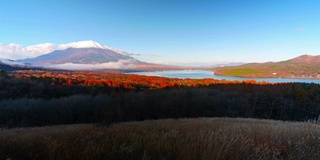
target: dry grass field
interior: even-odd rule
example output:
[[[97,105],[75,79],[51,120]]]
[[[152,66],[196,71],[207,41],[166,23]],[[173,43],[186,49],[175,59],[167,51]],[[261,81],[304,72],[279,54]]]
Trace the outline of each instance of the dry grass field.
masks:
[[[202,159],[206,160],[217,159],[305,159],[320,159],[320,126],[316,124],[297,122],[289,122],[266,120],[231,118],[200,118],[196,119],[172,119],[122,123],[105,126],[93,124],[65,125],[33,128],[0,129],[0,159],[45,159],[49,160],[58,159],[62,159],[66,160],[71,159],[143,159]]]

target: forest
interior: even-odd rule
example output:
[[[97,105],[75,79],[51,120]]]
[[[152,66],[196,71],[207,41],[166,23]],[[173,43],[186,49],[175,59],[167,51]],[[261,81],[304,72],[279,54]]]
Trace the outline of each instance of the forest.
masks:
[[[320,110],[320,85],[309,83],[272,83],[251,81],[232,81],[209,79],[176,79],[157,77],[152,77],[117,73],[95,72],[79,72],[36,70],[30,70],[7,72],[1,69],[0,74],[0,127],[6,128],[19,127],[30,127],[63,124],[94,123],[106,125],[121,122],[171,118],[208,117],[237,117],[296,121],[317,121]]]

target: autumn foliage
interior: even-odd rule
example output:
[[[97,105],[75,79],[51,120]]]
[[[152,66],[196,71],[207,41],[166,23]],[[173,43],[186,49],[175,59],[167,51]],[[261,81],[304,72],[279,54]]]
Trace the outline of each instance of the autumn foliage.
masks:
[[[92,86],[122,87],[129,89],[139,89],[143,88],[152,89],[176,87],[183,87],[181,86],[193,87],[208,86],[214,84],[237,84],[241,83],[250,84],[266,84],[266,82],[257,82],[254,80],[236,81],[216,80],[211,78],[199,79],[189,79],[169,78],[153,76],[147,76],[128,74],[117,73],[103,72],[73,72],[49,71],[45,71],[43,70],[39,71],[31,70],[29,71],[16,71],[12,73],[13,76],[22,79],[28,79],[32,78],[43,79],[51,79],[52,85],[75,86],[73,85]]]
[[[297,121],[303,121],[310,120],[317,121],[320,110],[320,85],[308,83],[292,83],[272,84],[264,82],[248,81],[232,81],[209,79],[185,79],[153,77],[116,73],[96,72],[72,72],[50,71],[17,71],[2,74],[0,78],[0,127],[19,127],[38,126],[62,124],[95,123],[107,124],[128,121],[138,121],[152,119],[196,117],[238,117],[271,119]]]

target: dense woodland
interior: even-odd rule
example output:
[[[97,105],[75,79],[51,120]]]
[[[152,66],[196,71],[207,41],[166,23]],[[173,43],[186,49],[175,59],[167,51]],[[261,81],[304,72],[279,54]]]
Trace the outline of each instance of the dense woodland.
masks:
[[[320,84],[296,83],[269,84],[265,82],[258,83],[254,81],[220,81],[212,79],[174,79],[133,75],[117,73],[93,72],[83,72],[27,71],[8,72],[0,70],[0,127],[18,127],[39,126],[61,124],[92,123],[108,124],[126,121],[137,121],[149,119],[177,118],[188,117],[244,117],[298,121],[303,121],[311,119],[316,120],[320,111]]]

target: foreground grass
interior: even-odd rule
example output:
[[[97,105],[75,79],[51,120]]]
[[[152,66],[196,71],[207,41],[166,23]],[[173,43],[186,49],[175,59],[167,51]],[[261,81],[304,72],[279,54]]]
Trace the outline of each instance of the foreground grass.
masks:
[[[320,126],[309,123],[298,123],[266,120],[244,119],[218,118],[200,118],[198,119],[184,119],[172,120],[174,119],[126,123],[115,124],[111,126],[100,126],[87,124],[83,125],[66,125],[49,127],[10,129],[4,129],[0,130],[0,159],[70,159],[320,159]]]

